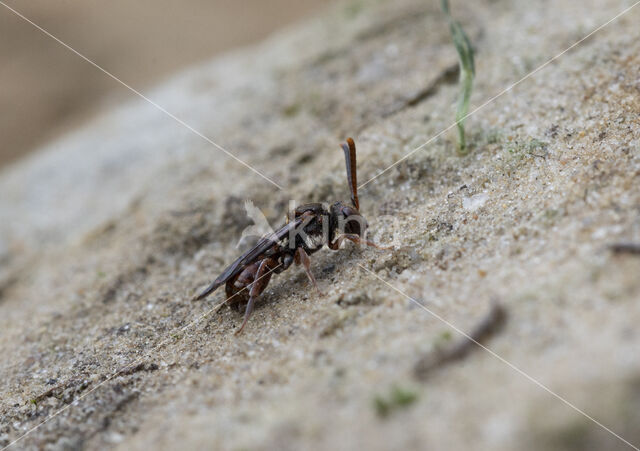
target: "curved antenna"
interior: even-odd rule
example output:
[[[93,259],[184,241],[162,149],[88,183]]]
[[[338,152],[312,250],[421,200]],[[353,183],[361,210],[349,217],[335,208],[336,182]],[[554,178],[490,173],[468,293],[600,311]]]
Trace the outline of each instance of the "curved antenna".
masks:
[[[347,138],[346,143],[342,143],[341,146],[345,155],[347,178],[351,193],[351,200],[354,207],[359,211],[359,202],[357,192],[357,181],[356,158],[356,149],[355,144],[352,138]]]

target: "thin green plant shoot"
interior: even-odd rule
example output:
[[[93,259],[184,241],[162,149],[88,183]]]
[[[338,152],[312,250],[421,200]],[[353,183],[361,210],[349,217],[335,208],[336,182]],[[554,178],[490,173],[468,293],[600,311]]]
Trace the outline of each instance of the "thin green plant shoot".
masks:
[[[464,123],[469,110],[469,106],[475,72],[474,53],[468,37],[459,22],[453,19],[450,13],[448,0],[441,0],[442,9],[447,18],[454,45],[457,51],[459,59],[460,73],[459,81],[461,90],[458,98],[456,116],[456,121],[458,132],[458,153],[464,155],[468,153],[465,136]]]

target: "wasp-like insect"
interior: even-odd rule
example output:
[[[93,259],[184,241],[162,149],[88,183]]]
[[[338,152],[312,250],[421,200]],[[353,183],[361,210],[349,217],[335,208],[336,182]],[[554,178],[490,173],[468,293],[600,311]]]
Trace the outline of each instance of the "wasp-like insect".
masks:
[[[276,231],[260,239],[256,245],[241,256],[223,271],[221,275],[194,299],[200,300],[212,293],[222,284],[226,284],[227,303],[238,308],[246,302],[246,306],[243,323],[236,333],[240,333],[245,326],[253,310],[256,299],[266,288],[273,273],[279,273],[287,269],[294,262],[298,265],[302,264],[309,279],[319,294],[322,294],[310,269],[310,255],[318,251],[326,244],[329,249],[338,250],[345,239],[358,244],[364,244],[380,249],[385,249],[364,238],[368,224],[359,211],[359,202],[357,192],[356,151],[354,140],[350,138],[341,145],[345,155],[347,178],[351,193],[351,206],[339,201],[332,204],[328,209],[322,203],[311,203],[300,206],[287,215],[287,222]]]

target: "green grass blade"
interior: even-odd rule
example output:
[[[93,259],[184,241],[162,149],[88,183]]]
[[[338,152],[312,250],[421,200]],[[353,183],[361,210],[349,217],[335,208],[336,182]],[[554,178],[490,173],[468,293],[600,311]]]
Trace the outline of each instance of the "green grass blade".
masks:
[[[467,149],[464,127],[465,118],[468,113],[473,81],[475,74],[475,65],[473,49],[468,37],[459,23],[452,18],[449,8],[448,0],[441,0],[442,9],[448,20],[453,42],[459,57],[460,73],[460,92],[457,105],[456,118],[456,122],[458,130],[458,151],[462,154],[467,154]]]

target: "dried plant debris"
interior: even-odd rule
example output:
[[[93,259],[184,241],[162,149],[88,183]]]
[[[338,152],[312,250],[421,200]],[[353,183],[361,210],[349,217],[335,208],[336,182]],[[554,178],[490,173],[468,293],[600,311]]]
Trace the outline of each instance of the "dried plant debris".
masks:
[[[640,255],[640,243],[624,242],[615,243],[610,245],[609,248],[614,254],[623,254]]]
[[[17,284],[19,278],[15,276],[11,276],[4,279],[5,280],[0,280],[0,301],[1,301],[13,286]]]
[[[494,303],[488,313],[475,327],[469,335],[449,345],[438,344],[434,350],[419,359],[414,368],[414,374],[417,379],[424,380],[435,370],[445,365],[461,359],[470,353],[473,349],[477,348],[477,343],[482,344],[488,340],[502,329],[507,319],[507,314],[505,309],[500,303]]]
[[[29,402],[35,405],[51,397],[61,400],[66,404],[70,403],[76,395],[84,391],[90,384],[89,379],[72,379],[56,385],[30,400]]]

